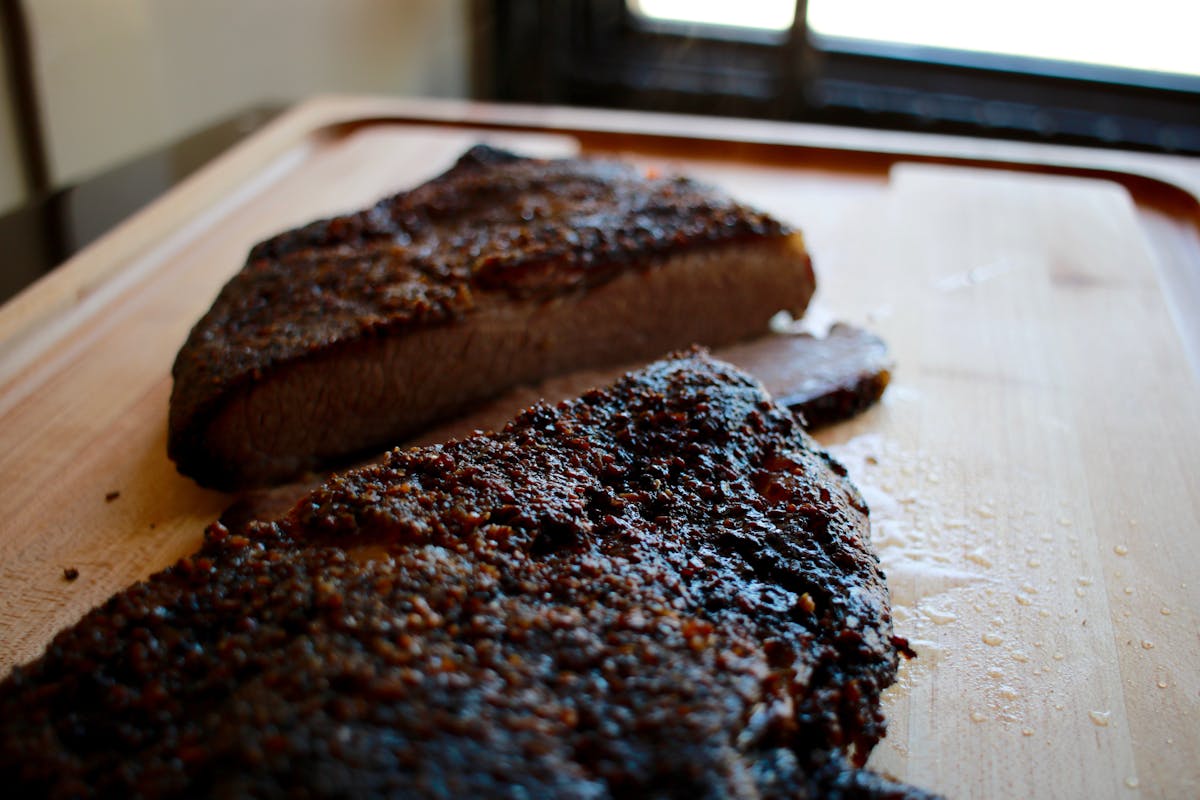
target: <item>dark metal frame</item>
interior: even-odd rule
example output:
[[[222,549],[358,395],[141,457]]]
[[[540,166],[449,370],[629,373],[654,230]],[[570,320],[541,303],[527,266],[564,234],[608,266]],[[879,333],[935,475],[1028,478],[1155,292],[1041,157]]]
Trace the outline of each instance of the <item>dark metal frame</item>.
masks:
[[[51,184],[48,159],[45,147],[41,117],[33,71],[33,62],[28,23],[21,0],[0,0],[0,29],[5,57],[5,70],[16,129],[16,135],[26,191],[33,195],[47,190]]]

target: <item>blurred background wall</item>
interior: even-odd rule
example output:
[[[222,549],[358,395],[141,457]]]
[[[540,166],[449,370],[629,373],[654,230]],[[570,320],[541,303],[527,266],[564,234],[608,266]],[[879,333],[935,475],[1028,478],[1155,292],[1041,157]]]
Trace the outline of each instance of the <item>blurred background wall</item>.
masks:
[[[24,16],[50,186],[75,182],[256,106],[279,106],[323,91],[466,97],[469,80],[469,0],[100,0],[26,0],[8,5]],[[0,97],[0,213],[27,196],[10,93]],[[13,91],[6,72],[3,92]]]
[[[144,187],[164,190],[287,105],[322,92],[457,97],[524,103],[617,108],[816,122],[1200,155],[1200,61],[1190,37],[1200,24],[1200,3],[1171,0],[1095,4],[1092,0],[1011,0],[986,15],[959,0],[549,0],[0,0],[0,68],[0,214],[27,199],[40,206],[42,261],[57,263],[155,196]]]

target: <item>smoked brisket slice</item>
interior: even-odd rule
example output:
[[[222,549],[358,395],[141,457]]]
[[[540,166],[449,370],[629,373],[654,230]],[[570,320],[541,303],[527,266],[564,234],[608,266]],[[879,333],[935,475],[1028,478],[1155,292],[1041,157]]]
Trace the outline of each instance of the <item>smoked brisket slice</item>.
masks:
[[[884,732],[879,693],[894,680],[901,642],[893,637],[883,576],[869,544],[866,505],[843,471],[747,376],[698,352],[680,354],[572,401],[529,408],[501,431],[425,448],[393,451],[383,464],[334,477],[282,518],[235,533],[214,523],[201,552],[121,593],[55,639],[42,659],[16,670],[0,687],[0,780],[11,796],[280,796],[777,798],[926,796],[860,768]]]
[[[362,212],[315,223],[260,243],[191,333],[175,362],[167,449],[181,471],[207,486],[230,489],[281,482],[304,471],[397,444],[435,420],[444,419],[509,387],[574,369],[649,359],[694,342],[718,346],[766,331],[768,319],[779,309],[801,314],[815,288],[811,264],[800,237],[780,222],[685,178],[649,178],[625,163],[591,159],[531,160],[482,146],[470,150],[449,172]]]

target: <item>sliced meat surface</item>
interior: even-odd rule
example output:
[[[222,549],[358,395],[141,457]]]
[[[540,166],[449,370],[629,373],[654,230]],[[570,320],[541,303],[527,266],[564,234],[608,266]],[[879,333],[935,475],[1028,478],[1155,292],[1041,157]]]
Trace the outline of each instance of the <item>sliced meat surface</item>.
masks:
[[[823,337],[810,334],[775,334],[717,350],[715,355],[756,377],[779,404],[795,412],[806,430],[812,431],[849,419],[878,401],[889,384],[893,362],[885,342],[874,334],[845,323],[835,323]],[[611,382],[626,372],[642,368],[645,364],[630,364],[623,367],[579,370],[510,390],[460,416],[424,431],[409,441],[410,446],[435,444],[502,427],[513,415],[538,402],[555,403]],[[253,520],[270,520],[283,513],[321,481],[321,475],[310,475],[292,483],[242,492],[221,517],[231,528],[238,528]],[[377,461],[385,454],[379,453],[370,460]]]
[[[255,246],[244,268],[227,284],[183,345],[174,367],[167,450],[181,471],[207,486],[228,489],[276,483],[308,470],[399,443],[416,431],[509,388],[573,369],[646,360],[692,342],[719,346],[762,333],[776,310],[803,313],[816,284],[801,236],[778,221],[686,178],[649,178],[624,163],[587,159],[540,160],[479,146],[464,155],[450,171],[417,188],[386,199],[369,209],[288,232]]]
[[[771,336],[721,349],[717,355],[761,380],[777,402],[799,414],[807,430],[817,429],[843,421],[863,411],[879,401],[890,381],[894,364],[885,342],[873,333],[844,323],[836,323],[821,337],[806,334]]]
[[[894,363],[885,341],[869,331],[841,322],[832,325],[824,337],[811,334],[772,334],[715,350],[714,355],[751,375],[760,382],[777,403],[797,413],[805,430],[816,430],[849,419],[879,401],[890,381]],[[432,444],[498,427],[520,410],[539,401],[556,402],[608,383],[627,372],[645,367],[644,361],[611,368],[579,370],[514,389],[456,419],[422,432],[412,442],[416,444]]]
[[[843,471],[754,380],[698,351],[654,363],[610,387],[555,406],[535,405],[498,432],[424,448],[393,451],[383,463],[329,479],[281,519],[234,533],[215,523],[201,552],[121,593],[55,639],[44,656],[0,683],[0,778],[11,796],[212,796],[790,798],[924,797],[924,793],[866,771],[861,766],[884,732],[879,694],[893,679],[904,644],[893,636],[884,580],[869,544],[866,505]]]

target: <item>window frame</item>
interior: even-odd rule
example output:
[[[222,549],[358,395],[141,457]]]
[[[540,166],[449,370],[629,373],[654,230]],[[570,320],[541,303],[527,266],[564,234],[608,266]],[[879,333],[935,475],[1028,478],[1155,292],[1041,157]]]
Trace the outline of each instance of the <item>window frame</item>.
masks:
[[[792,120],[1173,152],[1200,155],[1200,77],[1171,75],[1110,67],[833,37],[808,30],[805,0],[798,0],[795,24],[780,36],[752,30],[644,20],[623,0],[545,0],[536,4],[516,0],[485,2],[509,38],[496,37],[491,64],[498,79],[490,96],[496,99]],[[530,47],[530,37],[540,41],[541,47]]]

